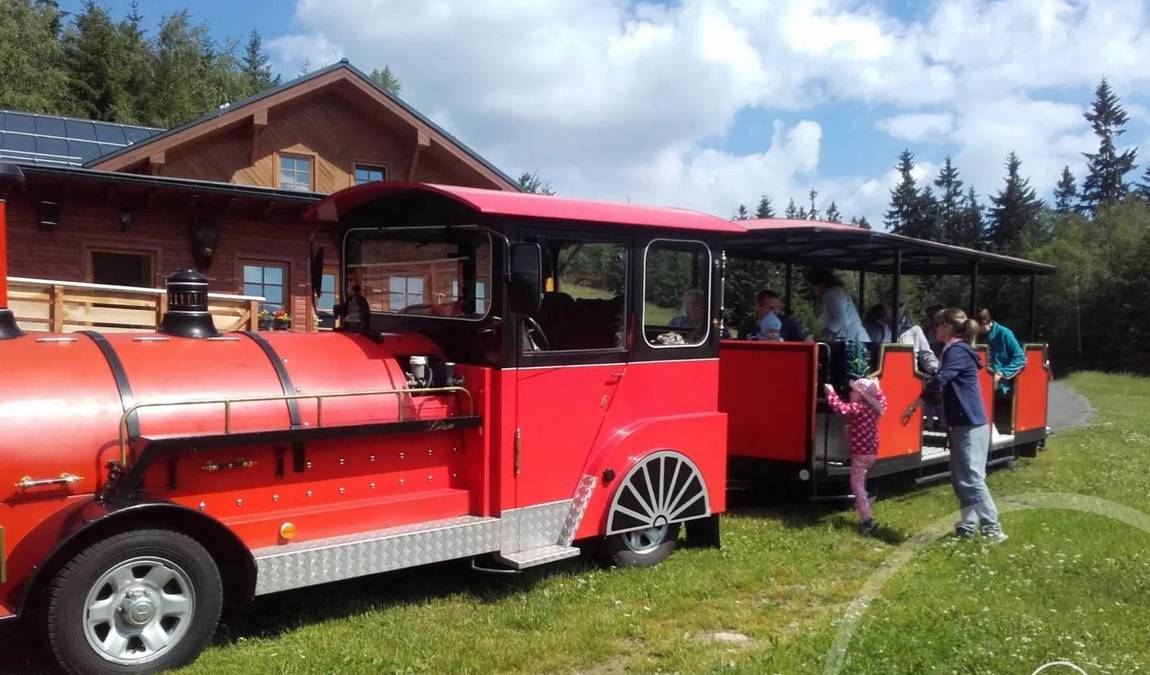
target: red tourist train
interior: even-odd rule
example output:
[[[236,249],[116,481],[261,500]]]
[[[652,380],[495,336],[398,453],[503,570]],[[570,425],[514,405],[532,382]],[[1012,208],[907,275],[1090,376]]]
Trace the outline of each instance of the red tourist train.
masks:
[[[358,329],[324,333],[216,333],[205,307],[206,281],[192,269],[170,276],[168,311],[157,334],[23,334],[7,309],[0,309],[0,357],[6,376],[0,406],[0,621],[26,615],[64,670],[83,673],[148,672],[188,663],[207,645],[226,601],[446,560],[470,558],[479,570],[514,571],[567,558],[593,547],[612,565],[647,566],[671,554],[682,528],[700,544],[718,545],[718,515],[725,510],[729,454],[800,469],[819,481],[834,478],[837,464],[817,400],[819,366],[830,354],[820,345],[720,341],[724,251],[773,248],[743,225],[693,212],[419,184],[371,183],[333,194],[308,215],[343,234],[342,277],[354,288],[345,322]],[[909,396],[918,377],[902,349],[884,347],[877,357],[884,386]],[[883,428],[884,456],[922,454],[921,429]],[[777,397],[747,396],[748,377],[771,377]],[[762,428],[763,409],[774,404],[775,431]],[[0,163],[0,180],[11,184],[19,171]],[[5,269],[0,264],[0,308],[6,307]]]

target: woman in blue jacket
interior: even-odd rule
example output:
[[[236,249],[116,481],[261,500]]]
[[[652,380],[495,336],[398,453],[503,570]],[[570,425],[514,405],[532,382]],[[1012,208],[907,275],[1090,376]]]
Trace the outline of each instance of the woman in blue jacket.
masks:
[[[980,329],[978,323],[969,319],[962,309],[951,308],[938,313],[934,329],[936,337],[943,345],[939,371],[927,381],[923,395],[908,407],[901,418],[906,425],[925,398],[936,399],[941,395],[946,421],[949,428],[950,470],[952,485],[960,505],[961,515],[956,525],[956,536],[964,538],[974,536],[976,526],[989,541],[997,543],[1007,539],[1001,528],[996,507],[985,481],[987,459],[990,446],[990,429],[979,385],[979,371],[982,366],[972,344]]]

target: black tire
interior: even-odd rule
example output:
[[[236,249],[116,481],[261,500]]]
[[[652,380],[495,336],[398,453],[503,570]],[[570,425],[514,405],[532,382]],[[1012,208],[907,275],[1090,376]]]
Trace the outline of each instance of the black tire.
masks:
[[[654,539],[645,537],[646,545],[637,545],[636,538],[645,539],[637,532],[622,533],[608,536],[604,539],[602,558],[603,562],[610,566],[625,568],[643,568],[657,565],[671,555],[676,547],[680,528],[680,523],[666,524],[661,536]]]
[[[40,619],[46,644],[60,667],[67,673],[109,675],[151,673],[187,665],[209,644],[219,622],[223,599],[222,579],[213,558],[201,544],[184,534],[166,530],[136,530],[112,536],[90,545],[57,570],[47,586]],[[108,648],[125,656],[120,662],[105,654],[92,640],[106,640],[114,630],[118,636],[130,635],[122,647]],[[93,628],[86,627],[96,602],[113,616],[104,622],[93,618]],[[163,645],[152,650],[142,637],[146,629],[153,644]],[[149,585],[159,578],[159,591]],[[119,570],[116,582],[109,578]]]

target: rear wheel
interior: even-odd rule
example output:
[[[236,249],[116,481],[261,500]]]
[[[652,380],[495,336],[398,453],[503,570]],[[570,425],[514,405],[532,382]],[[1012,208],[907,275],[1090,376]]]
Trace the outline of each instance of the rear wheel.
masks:
[[[60,666],[67,672],[113,674],[157,672],[190,663],[210,641],[219,620],[222,604],[222,581],[216,564],[204,547],[186,535],[164,530],[138,530],[117,535],[90,545],[58,570],[48,586],[43,617],[48,645]]]
[[[669,557],[676,547],[681,524],[661,521],[650,527],[612,535],[606,538],[604,546],[604,558],[606,563],[618,567],[649,567],[657,564]]]

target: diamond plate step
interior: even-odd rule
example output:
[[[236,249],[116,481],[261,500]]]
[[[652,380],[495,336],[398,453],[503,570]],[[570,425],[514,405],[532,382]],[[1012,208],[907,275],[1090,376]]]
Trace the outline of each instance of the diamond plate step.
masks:
[[[348,535],[262,548],[252,551],[257,570],[256,595],[302,587],[443,561],[470,557],[498,551],[500,546],[500,518],[462,516]]]
[[[549,545],[514,553],[500,554],[499,559],[515,569],[523,569],[578,556],[581,552],[579,548],[571,546],[555,545]]]
[[[948,457],[950,453],[947,448],[923,447],[920,461],[927,462],[936,460]]]

